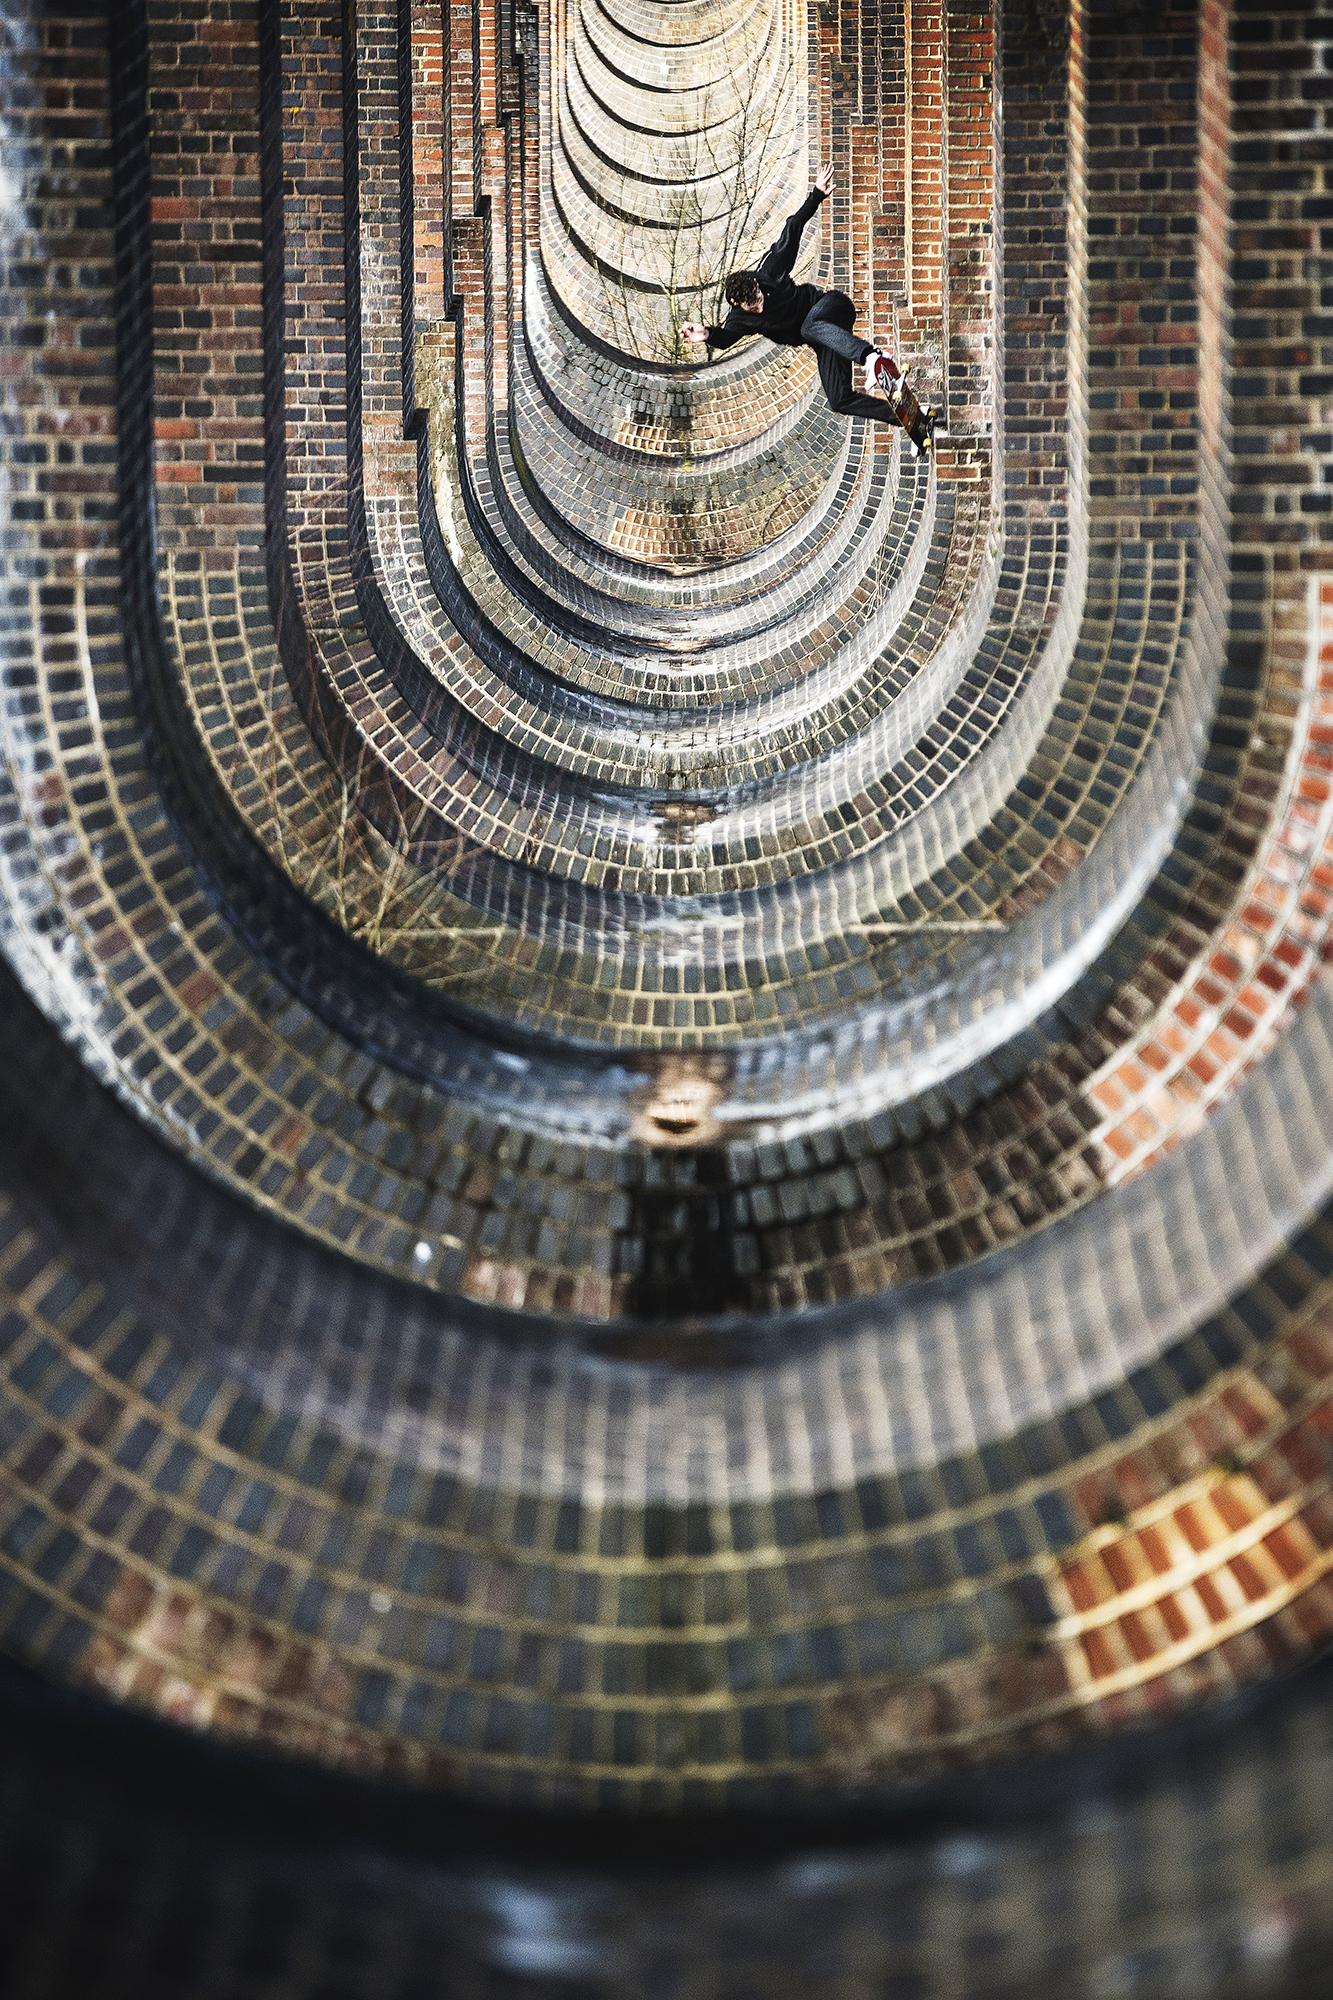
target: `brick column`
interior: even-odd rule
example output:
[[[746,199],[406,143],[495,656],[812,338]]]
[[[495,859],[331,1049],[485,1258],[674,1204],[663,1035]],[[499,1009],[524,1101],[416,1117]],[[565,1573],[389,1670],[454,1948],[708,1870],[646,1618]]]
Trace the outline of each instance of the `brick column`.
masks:
[[[275,175],[281,190],[284,257],[293,274],[277,301],[284,314],[277,367],[281,375],[286,476],[284,499],[294,551],[306,536],[320,544],[325,534],[340,540],[344,532],[342,482],[345,470],[345,371],[343,249],[345,226],[342,193],[342,55],[338,41],[326,34],[327,12],[306,0],[285,7],[281,30],[281,98],[300,107],[299,116],[283,115],[280,132],[281,157]]]
[[[1230,0],[1200,0],[1197,85],[1198,229],[1196,267],[1197,330],[1199,547],[1196,572],[1196,642],[1215,658],[1224,657],[1234,611],[1228,602],[1227,576],[1230,555],[1231,445],[1230,405],[1231,393],[1229,306],[1230,246],[1231,93],[1226,69]]]
[[[222,1],[202,16],[175,9],[151,17],[149,58],[154,304],[154,425],[159,547],[229,549],[240,536],[258,543],[263,523],[262,353],[257,21],[253,0]]]
[[[841,282],[862,310],[857,330],[873,340],[877,327],[876,302],[873,289],[873,218],[879,203],[879,138],[874,113],[874,85],[876,74],[873,11],[857,5],[857,0],[845,0],[840,19],[839,56],[833,82],[833,100],[840,112],[839,124],[846,133],[847,156],[840,160],[839,212],[847,215],[845,274]],[[866,87],[868,74],[872,86],[868,100]]]
[[[906,71],[906,25],[904,0],[881,0],[877,11],[879,58],[878,91],[878,118],[880,153],[879,209],[874,222],[874,279],[876,303],[886,315],[893,306],[901,307],[907,296],[905,211],[907,195],[906,157],[907,137]]]
[[[473,49],[474,10],[467,0],[445,0],[444,25],[448,28],[447,73],[445,80],[446,138],[444,168],[450,217],[471,214],[474,204],[475,67]]]
[[[415,253],[415,316],[418,324],[436,320],[443,314],[446,295],[445,247],[446,153],[446,126],[445,51],[441,0],[410,0],[413,226]]]
[[[993,315],[994,311],[994,23],[991,11],[964,7],[950,12],[947,63],[948,174],[947,195],[948,248],[947,265],[949,343],[946,404],[952,456],[956,459],[963,442],[990,438],[994,397]],[[975,458],[967,476],[981,477],[981,465]]]
[[[905,286],[908,306],[902,322],[904,348],[922,354],[916,368],[918,384],[938,398],[941,389],[945,311],[944,255],[947,160],[947,130],[944,113],[945,58],[948,19],[941,0],[905,0],[904,16],[907,34],[907,124],[905,158]]]
[[[345,106],[345,129],[356,150],[347,181],[347,210],[356,220],[356,235],[348,240],[349,275],[359,274],[359,288],[349,287],[348,342],[359,342],[359,369],[349,377],[349,388],[358,391],[349,408],[349,463],[354,465],[358,443],[364,458],[362,478],[367,498],[394,489],[403,497],[415,496],[416,472],[415,449],[404,441],[401,302],[402,218],[399,145],[400,103],[398,84],[399,25],[397,9],[386,0],[370,0],[362,7],[354,2],[349,11],[350,44],[344,73],[352,100]]]
[[[1005,23],[1003,157],[1004,193],[1004,478],[1006,519],[1045,524],[1057,508],[1073,536],[1081,533],[1086,427],[1078,416],[1082,398],[1076,387],[1087,365],[1086,310],[1087,261],[1083,219],[1084,181],[1083,54],[1077,9],[1067,50],[1059,48],[1036,19],[1020,27],[1010,14]]]
[[[1319,647],[1319,630],[1310,628],[1319,593],[1310,594],[1311,577],[1333,568],[1333,467],[1329,464],[1333,395],[1333,314],[1328,310],[1327,268],[1333,241],[1333,168],[1327,161],[1326,112],[1322,111],[1332,50],[1326,17],[1314,30],[1310,13],[1236,0],[1229,20],[1206,7],[1200,33],[1200,189],[1214,180],[1218,164],[1218,37],[1230,27],[1235,157],[1245,199],[1234,207],[1231,252],[1234,369],[1244,388],[1236,400],[1230,463],[1232,550],[1231,660],[1237,669],[1283,677],[1295,705],[1310,646]],[[1199,290],[1213,282],[1217,221],[1212,239],[1201,238]],[[1200,401],[1201,426],[1214,418],[1213,385]]]
[[[1224,368],[1228,355],[1225,328],[1229,249],[1230,88],[1227,73],[1227,38],[1229,7],[1224,0],[1202,0],[1199,24],[1198,115],[1199,223],[1196,286],[1200,309],[1199,340],[1199,409],[1201,444],[1206,455],[1220,455],[1228,446]]]
[[[477,0],[475,7],[452,9],[450,63],[452,193],[451,260],[454,287],[464,306],[462,357],[464,420],[471,454],[483,456],[486,429],[494,405],[497,369],[504,369],[507,340],[503,287],[498,302],[492,292],[492,230],[498,217],[503,231],[506,208],[505,137],[498,120],[496,0]]]

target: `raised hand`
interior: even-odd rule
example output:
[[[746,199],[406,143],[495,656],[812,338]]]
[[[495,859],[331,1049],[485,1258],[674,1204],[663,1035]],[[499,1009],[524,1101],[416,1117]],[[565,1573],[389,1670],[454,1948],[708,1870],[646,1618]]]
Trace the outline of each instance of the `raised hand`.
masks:
[[[827,161],[814,179],[813,186],[825,195],[829,194],[835,184],[835,171],[832,161]]]

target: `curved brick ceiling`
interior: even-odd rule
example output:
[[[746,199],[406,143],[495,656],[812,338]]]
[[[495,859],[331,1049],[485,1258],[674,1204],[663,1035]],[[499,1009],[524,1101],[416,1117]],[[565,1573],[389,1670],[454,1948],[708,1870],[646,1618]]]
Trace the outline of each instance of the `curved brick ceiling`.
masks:
[[[509,1804],[649,1811],[853,1796],[1105,1731],[1247,1682],[1319,1647],[1329,1626],[1330,1226],[1329,731],[1318,279],[1263,231],[1315,229],[1250,125],[1273,106],[1315,203],[1323,170],[1300,79],[1222,13],[1061,21],[1008,10],[554,2],[540,9],[312,8],[42,18],[16,46],[15,166],[4,191],[12,311],[4,767],[5,1116],[3,1645],[14,1657],[183,1722]],[[824,407],[808,352],[749,344],[695,367],[675,329],[714,312],[720,271],[762,250],[824,156],[840,174],[801,269],[851,291],[948,416],[930,461]]]

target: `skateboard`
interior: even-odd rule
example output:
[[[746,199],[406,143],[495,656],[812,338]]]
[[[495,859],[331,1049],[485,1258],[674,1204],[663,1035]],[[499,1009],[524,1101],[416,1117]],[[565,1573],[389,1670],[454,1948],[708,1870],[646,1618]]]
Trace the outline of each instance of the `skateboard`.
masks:
[[[890,398],[897,420],[908,435],[917,452],[929,451],[932,444],[936,421],[936,414],[931,408],[923,409],[915,393],[908,383],[905,373],[897,378],[891,389]]]

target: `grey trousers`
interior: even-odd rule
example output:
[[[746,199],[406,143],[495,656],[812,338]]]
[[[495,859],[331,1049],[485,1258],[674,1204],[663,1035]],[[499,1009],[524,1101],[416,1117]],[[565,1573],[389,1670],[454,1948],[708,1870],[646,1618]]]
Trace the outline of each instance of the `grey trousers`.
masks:
[[[833,290],[825,294],[808,313],[801,327],[801,338],[815,348],[822,387],[831,408],[839,414],[857,415],[882,422],[897,422],[886,400],[852,390],[852,366],[863,362],[875,351],[872,345],[852,330],[857,309],[847,294]]]

